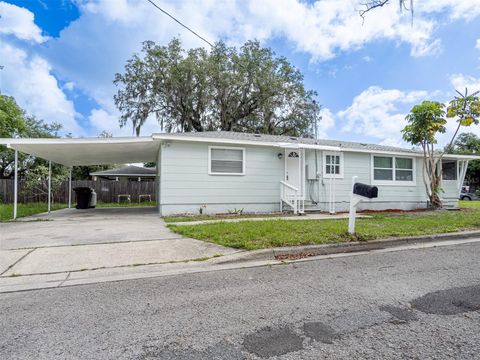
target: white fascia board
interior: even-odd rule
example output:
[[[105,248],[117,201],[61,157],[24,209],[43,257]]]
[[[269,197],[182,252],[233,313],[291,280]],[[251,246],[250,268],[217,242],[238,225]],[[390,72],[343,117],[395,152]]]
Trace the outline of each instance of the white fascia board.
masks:
[[[342,152],[346,151],[344,148],[331,146],[322,145],[306,144],[299,144],[299,147],[305,149],[309,149],[320,150],[336,152]]]
[[[92,137],[88,138],[0,138],[0,144],[10,147],[14,148],[15,145],[21,145],[26,144],[30,145],[45,144],[90,144],[95,143],[99,144],[120,143],[127,143],[150,142],[155,140],[151,137],[121,137],[103,138]]]
[[[116,177],[114,176],[123,177],[156,177],[156,174],[110,174],[94,173],[90,173],[90,176],[105,176]]]
[[[368,153],[403,156],[416,157],[421,157],[424,155],[418,152],[386,151],[366,149],[349,148],[321,145],[297,143],[290,143],[268,142],[248,140],[227,139],[217,138],[202,138],[191,136],[184,136],[180,137],[167,134],[153,134],[152,136],[154,140],[170,141],[189,142],[211,143],[218,144],[249,145],[271,147],[294,148],[313,149],[329,151],[347,152]]]
[[[343,151],[346,152],[352,152],[367,153],[377,155],[377,154],[382,155],[398,156],[407,157],[423,157],[423,154],[418,152],[414,152],[404,151],[406,152],[398,151],[384,151],[380,150],[362,149],[345,149],[344,147]]]
[[[293,148],[298,149],[298,148],[327,150],[332,151],[342,151],[342,149],[338,147],[325,146],[321,145],[314,145],[298,143],[289,143],[269,142],[249,140],[245,140],[214,138],[206,138],[192,137],[186,136],[178,137],[166,135],[162,135],[154,134],[153,139],[157,140],[170,141],[195,142],[221,144],[248,145],[270,147]]]
[[[470,155],[452,154],[445,154],[443,157],[443,158],[448,159],[469,160],[480,160],[480,156],[478,155]]]
[[[153,137],[154,140],[162,140],[165,142],[169,141],[190,142],[212,143],[219,144],[247,145],[261,146],[274,147],[278,147],[279,143],[275,142],[266,142],[246,140],[227,139],[217,138],[204,138],[184,136],[179,137],[164,135],[160,135],[154,134]]]
[[[293,149],[298,149],[300,148],[300,144],[296,143],[276,143],[276,145],[277,147]]]

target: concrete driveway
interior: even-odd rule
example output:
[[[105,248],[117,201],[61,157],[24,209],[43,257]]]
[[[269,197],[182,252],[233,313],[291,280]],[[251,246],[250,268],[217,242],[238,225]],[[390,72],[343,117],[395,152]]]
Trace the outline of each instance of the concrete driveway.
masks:
[[[25,218],[17,222],[1,223],[0,228],[0,277],[61,273],[108,268],[197,260],[235,252],[235,250],[193,239],[183,237],[170,231],[158,215],[155,208],[131,207],[133,208],[110,208],[85,210],[67,209],[29,218]]]

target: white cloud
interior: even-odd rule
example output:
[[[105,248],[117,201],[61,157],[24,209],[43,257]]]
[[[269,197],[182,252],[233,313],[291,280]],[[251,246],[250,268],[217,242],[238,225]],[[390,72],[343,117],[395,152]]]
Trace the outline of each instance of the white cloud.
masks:
[[[406,124],[405,116],[412,105],[425,99],[428,94],[426,91],[417,91],[405,92],[395,89],[383,89],[379,87],[373,86],[368,88],[354,98],[353,102],[348,108],[337,113],[338,118],[344,122],[342,129],[343,132],[348,132],[378,139],[385,144],[394,144],[398,145],[402,144],[400,131]]]
[[[0,42],[0,52],[2,55],[2,65],[5,67],[1,71],[0,86],[2,93],[10,95],[14,97],[19,105],[23,108],[30,114],[49,123],[56,122],[62,124],[64,131],[73,133],[77,135],[82,134],[82,130],[76,121],[76,114],[73,103],[67,99],[65,95],[59,87],[56,79],[51,73],[51,67],[44,59],[38,56],[29,57],[25,51],[10,45],[5,42]]]
[[[172,0],[156,0],[157,4],[174,15],[212,42],[221,39],[237,45],[248,39],[256,38],[263,42],[280,37],[286,39],[296,50],[309,54],[315,62],[333,58],[341,52],[359,49],[369,43],[381,40],[388,40],[409,46],[412,56],[425,56],[438,53],[442,47],[441,41],[434,36],[437,28],[443,24],[431,14],[445,12],[449,18],[472,19],[480,14],[480,0],[427,0],[415,3],[415,15],[412,27],[409,12],[400,12],[397,6],[389,6],[378,9],[368,14],[363,25],[358,13],[361,1],[355,0],[330,0],[311,3],[299,0],[233,0],[219,3],[212,0],[186,0],[181,2]],[[101,124],[117,125],[118,113],[112,99],[116,89],[112,83],[115,72],[122,72],[126,61],[135,52],[139,52],[143,40],[153,40],[159,44],[165,44],[174,36],[180,36],[186,48],[207,45],[144,0],[79,0],[80,17],[60,32],[59,38],[51,39],[42,46],[42,58],[48,61],[43,67],[54,81],[49,66],[53,67],[56,75],[65,83],[63,87],[66,91],[79,90],[96,101],[100,107],[93,110],[88,118],[92,129],[102,128]],[[22,12],[27,25],[15,20],[1,31],[38,42],[46,41],[33,21],[33,14],[22,8],[0,2],[1,6],[13,7],[16,13]],[[142,132],[149,128],[158,131],[158,126],[150,120]],[[57,95],[68,102],[57,84]],[[391,100],[390,105],[402,104],[401,99]],[[410,93],[401,93],[405,96],[414,96]],[[394,116],[394,111],[387,114]]]
[[[97,135],[104,131],[108,132],[114,136],[136,136],[132,131],[131,124],[127,124],[121,128],[119,126],[120,113],[117,111],[110,112],[103,109],[92,109],[88,119],[91,129],[90,133],[93,136]],[[153,133],[161,132],[160,126],[154,117],[147,118],[147,120],[141,130],[141,135],[149,135]]]
[[[416,12],[424,13],[447,12],[452,20],[464,19],[469,21],[480,15],[480,2],[477,0],[423,0],[421,1],[415,1],[414,4]]]
[[[468,88],[469,93],[472,93],[476,91],[480,91],[480,78],[474,78],[476,77],[460,74],[454,74],[450,76],[450,81],[452,85],[454,88],[462,93],[464,92],[465,88]]]
[[[423,91],[414,91],[406,92],[395,89],[385,89],[375,86],[371,86],[354,98],[352,104],[344,110],[338,112],[333,116],[343,133],[357,135],[362,138],[373,139],[369,141],[391,146],[404,147],[412,147],[403,141],[401,131],[407,123],[405,117],[413,106],[425,100],[434,100],[438,97],[446,99],[446,94],[438,91],[431,92]],[[480,90],[480,79],[457,74],[450,78],[452,84],[460,90],[468,86],[470,94],[475,89]],[[438,143],[437,148],[441,148],[449,143],[459,124],[453,119],[447,119],[446,133],[437,135]],[[480,126],[472,126],[467,128],[461,128],[459,132],[472,132],[480,136]],[[448,102],[444,103],[448,106]]]
[[[0,86],[2,93],[13,96],[21,107],[29,114],[48,123],[56,122],[62,125],[64,132],[71,132],[77,135],[83,135],[83,130],[76,121],[80,115],[76,113],[72,101],[68,100],[53,74],[51,65],[42,57],[35,54],[31,55],[27,51],[10,41],[6,35],[13,36],[17,39],[40,43],[45,42],[48,38],[42,36],[42,31],[34,22],[34,15],[26,9],[0,1],[0,50],[2,66],[0,81]],[[66,83],[65,88],[70,87]]]
[[[5,35],[13,35],[19,39],[31,41],[38,43],[42,43],[49,38],[42,36],[42,31],[34,22],[34,17],[33,13],[26,9],[1,1],[0,4],[0,34]]]
[[[323,139],[329,138],[328,134],[328,130],[332,129],[334,126],[335,122],[334,118],[334,114],[327,108],[322,108],[320,111],[319,115],[321,120],[319,121],[317,130],[318,132],[318,138]]]
[[[480,38],[476,40],[476,44],[475,48],[479,50],[480,50]]]
[[[333,58],[340,52],[358,49],[370,42],[386,39],[410,45],[412,56],[424,56],[438,52],[441,48],[440,40],[432,38],[436,25],[433,20],[424,18],[421,12],[417,13],[412,27],[409,15],[398,11],[397,7],[386,7],[370,13],[363,24],[358,14],[359,2],[354,0],[319,1],[311,4],[298,0],[231,1],[219,3],[209,0],[198,1],[188,0],[182,2],[156,0],[157,4],[180,19],[210,41],[224,39],[229,43],[238,45],[249,39],[255,38],[263,41],[282,36],[298,50],[309,54],[317,61]],[[61,32],[59,38],[48,40],[45,51],[49,61],[63,81],[74,82],[75,88],[81,90],[93,99],[109,114],[116,114],[116,108],[112,100],[116,90],[112,82],[116,72],[122,72],[127,59],[140,50],[142,40],[153,40],[159,44],[165,44],[174,36],[180,36],[186,47],[207,46],[203,42],[181,27],[146,1],[140,0],[85,0],[79,3],[81,16]]]
[[[69,91],[73,91],[75,88],[75,83],[70,81],[70,82],[65,83],[63,86],[63,88]]]
[[[99,134],[104,131],[116,136],[128,136],[132,135],[131,130],[126,128],[120,129],[119,126],[118,116],[111,114],[106,111],[102,109],[92,109],[90,114],[88,118],[90,124],[93,129],[94,134]]]
[[[298,50],[311,54],[315,60],[323,60],[332,58],[340,51],[354,50],[363,46],[367,43],[383,39],[387,39],[410,44],[412,49],[411,54],[415,56],[424,56],[439,50],[439,41],[430,38],[435,26],[433,21],[423,18],[420,14],[416,17],[414,26],[411,26],[410,17],[399,12],[398,8],[390,6],[379,8],[368,14],[364,23],[358,13],[361,6],[358,0],[319,1],[312,4],[291,0],[270,0],[266,1],[251,1],[249,5],[248,22],[254,22],[257,28],[262,28],[263,39],[276,36],[284,36],[293,43]]]

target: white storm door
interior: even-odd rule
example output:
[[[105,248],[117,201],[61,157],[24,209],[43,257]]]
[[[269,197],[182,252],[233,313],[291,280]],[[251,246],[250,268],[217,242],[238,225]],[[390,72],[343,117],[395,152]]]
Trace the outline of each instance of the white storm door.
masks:
[[[300,178],[301,178],[300,173],[300,155],[299,151],[295,150],[296,151],[287,151],[286,158],[286,162],[285,181],[289,184],[295,187],[300,190],[301,189]]]

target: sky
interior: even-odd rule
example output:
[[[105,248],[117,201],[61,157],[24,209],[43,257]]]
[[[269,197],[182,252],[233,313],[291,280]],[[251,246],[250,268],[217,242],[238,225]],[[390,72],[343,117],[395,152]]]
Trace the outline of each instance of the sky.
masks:
[[[233,46],[239,46],[247,40],[256,39],[280,56],[284,56],[304,74],[306,87],[318,93],[318,101],[322,106],[319,137],[408,147],[402,140],[400,131],[405,125],[405,116],[414,105],[426,100],[448,102],[455,94],[455,90],[480,90],[480,0],[415,0],[413,23],[410,12],[399,10],[398,1],[369,13],[363,20],[358,13],[364,0],[330,0],[310,1],[288,0],[153,0],[159,5],[210,41],[222,40]],[[119,113],[112,99],[117,90],[113,83],[115,73],[122,72],[127,59],[140,51],[142,41],[151,40],[163,45],[178,36],[186,48],[208,46],[144,0],[0,0],[0,92],[14,97],[20,106],[29,113],[47,122],[57,122],[63,124],[63,133],[79,137],[96,136],[104,130],[116,136],[132,136],[132,126],[119,127]],[[142,129],[142,136],[161,131],[160,124],[150,118]],[[452,118],[448,126],[449,132],[440,138],[440,143],[447,143],[456,125]],[[480,125],[466,130],[480,135]]]

